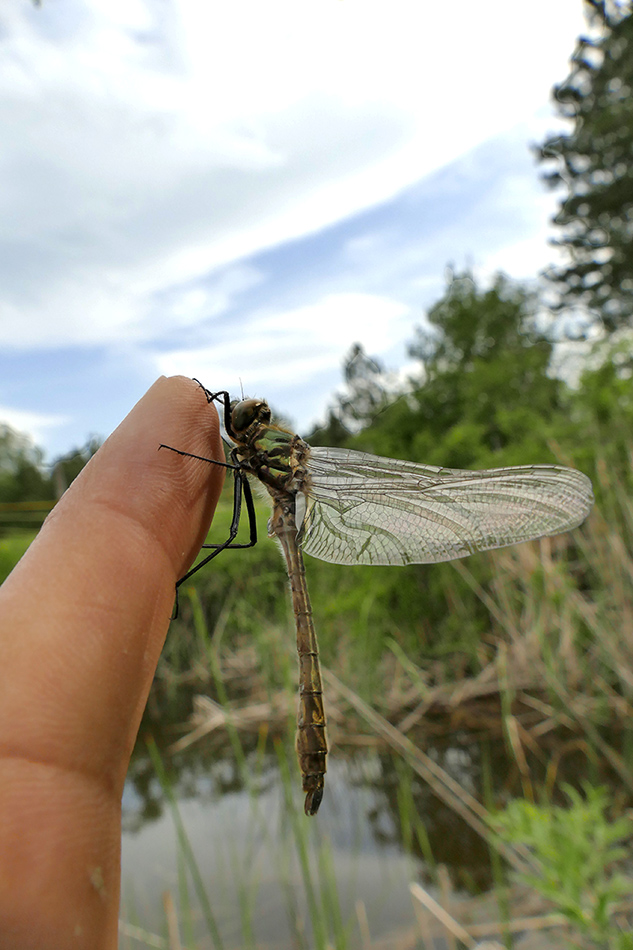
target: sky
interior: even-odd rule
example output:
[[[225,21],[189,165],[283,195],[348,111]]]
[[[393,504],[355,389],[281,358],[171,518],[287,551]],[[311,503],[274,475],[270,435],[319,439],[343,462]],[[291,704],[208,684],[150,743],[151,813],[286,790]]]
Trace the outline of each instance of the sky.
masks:
[[[499,270],[517,279],[531,279],[553,259],[550,219],[558,200],[542,186],[530,147],[561,126],[550,105],[552,85],[565,79],[577,37],[585,30],[581,0],[559,0],[546,4],[457,0],[127,0],[1,0],[0,34],[0,420],[33,437],[50,459],[112,431],[159,374],[196,376],[209,388],[265,398],[302,432],[320,419],[341,382],[344,357],[356,341],[393,371],[407,371],[407,344],[444,289],[447,265],[487,278]]]

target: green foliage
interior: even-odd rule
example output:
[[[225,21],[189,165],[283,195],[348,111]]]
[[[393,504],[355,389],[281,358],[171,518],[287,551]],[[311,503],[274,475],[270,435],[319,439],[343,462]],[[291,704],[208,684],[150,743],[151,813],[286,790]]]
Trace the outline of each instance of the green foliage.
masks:
[[[630,950],[633,946],[632,935],[623,933],[613,921],[614,906],[621,898],[630,896],[633,886],[633,880],[624,876],[616,867],[627,857],[633,836],[633,822],[629,817],[609,818],[610,805],[606,790],[585,785],[583,795],[568,785],[563,788],[570,802],[567,807],[547,805],[541,806],[522,800],[512,801],[503,813],[496,815],[492,821],[493,828],[506,843],[527,845],[539,865],[539,874],[520,874],[520,880],[532,887],[550,902],[566,917],[573,929],[587,941],[582,945],[613,950]]]
[[[33,532],[16,532],[0,539],[0,583],[3,582],[23,555],[35,536]]]
[[[388,397],[385,387],[385,369],[379,362],[366,355],[362,346],[356,342],[352,347],[344,363],[343,371],[345,388],[338,396],[334,404],[328,411],[326,424],[316,428],[305,437],[310,444],[335,446],[346,445],[352,433],[369,425],[388,403]]]
[[[94,437],[89,440],[83,448],[73,450],[53,463],[51,476],[46,470],[43,451],[34,445],[30,437],[13,429],[5,424],[0,424],[0,503],[8,503],[38,501],[52,501],[59,497],[78,474],[99,447],[100,441]]]
[[[445,294],[427,313],[432,330],[418,330],[416,343],[411,346],[411,354],[422,360],[428,378],[432,379],[458,371],[471,372],[479,359],[490,364],[500,353],[521,352],[531,343],[545,339],[530,323],[535,303],[533,295],[520,285],[499,274],[488,290],[478,288],[471,272],[455,273],[450,271]],[[547,365],[549,350],[540,366]]]
[[[633,387],[628,374],[630,359],[612,354],[584,376],[576,394],[547,374],[552,345],[536,324],[537,301],[524,287],[500,276],[487,288],[478,287],[470,274],[451,275],[446,292],[429,313],[430,331],[419,331],[411,350],[423,363],[414,387],[393,395],[388,405],[382,369],[356,346],[348,359],[347,388],[332,419],[342,428],[341,416],[357,426],[378,406],[375,421],[347,440],[350,445],[389,457],[404,458],[453,467],[486,467],[554,461],[577,465],[600,482],[598,457],[628,490],[628,441],[633,422]],[[481,643],[489,640],[494,626],[486,599],[496,572],[494,557],[476,554],[460,570],[451,564],[398,567],[351,567],[334,565],[307,558],[306,570],[325,662],[342,662],[348,667],[368,670],[367,685],[380,676],[380,660],[390,639],[417,662],[439,664],[445,675],[477,673],[488,655]],[[234,642],[241,637],[256,638],[271,628],[288,631],[288,653],[293,652],[292,622],[284,563],[275,543],[267,540],[268,497],[258,508],[259,545],[252,549],[224,552],[193,580],[201,595],[204,620],[211,631],[221,631]],[[192,623],[190,603],[182,590],[179,636],[170,639],[170,661],[176,669],[186,668],[192,641],[184,632]],[[232,509],[230,478],[208,540],[216,542],[227,537]],[[583,561],[570,569],[569,589],[595,581]],[[519,584],[513,602],[518,616],[533,592]],[[606,485],[602,502],[608,507],[614,491]],[[359,400],[356,420],[352,419],[355,392]],[[249,536],[244,526],[239,539]]]
[[[50,500],[54,498],[50,481],[42,470],[43,452],[33,444],[29,437],[14,430],[6,424],[0,424],[0,502],[17,502]]]
[[[98,437],[92,436],[83,447],[74,449],[65,455],[58,458],[52,463],[52,480],[55,486],[56,495],[60,496],[77,476],[100,447],[101,441]]]
[[[355,430],[370,423],[385,405],[386,397],[385,389],[381,378],[384,374],[384,367],[377,361],[367,356],[359,343],[353,345],[344,365],[344,378],[347,390],[340,400],[340,418],[348,428]]]
[[[75,450],[55,462],[49,472],[44,464],[44,454],[41,449],[35,446],[28,435],[16,431],[6,425],[0,424],[0,528],[3,533],[21,529],[26,524],[33,525],[42,523],[53,502],[59,498],[99,446],[99,441],[93,437],[84,448]]]
[[[631,433],[633,429],[633,341],[629,335],[616,334],[612,339],[608,339],[597,345],[588,359],[588,367],[582,375],[577,389],[566,394],[562,413],[552,427],[553,438],[562,449],[563,462],[573,453],[574,464],[592,478],[598,506],[609,519],[621,517],[616,513],[626,496],[633,497],[633,487],[631,461]],[[605,472],[610,473],[605,485]],[[618,492],[612,491],[618,482]]]
[[[561,234],[556,242],[569,250],[570,264],[552,271],[551,278],[559,297],[558,306],[572,305],[579,302],[595,310],[606,328],[610,331],[628,322],[633,314],[633,257],[631,253],[633,224],[633,21],[629,2],[616,5],[605,0],[587,0],[595,36],[581,38],[573,55],[570,75],[553,92],[558,114],[571,125],[571,131],[550,136],[540,147],[538,156],[551,169],[544,178],[553,189],[562,186],[566,192],[554,221]]]
[[[553,460],[548,445],[549,419],[561,404],[563,384],[547,375],[553,345],[539,329],[535,318],[536,302],[532,293],[499,274],[489,289],[478,288],[470,273],[451,274],[444,297],[428,313],[429,329],[419,329],[409,352],[422,362],[422,370],[412,392],[386,409],[369,429],[363,432],[354,443],[390,457],[401,457],[447,467],[476,468]]]
[[[287,579],[282,558],[275,544],[267,539],[267,522],[270,512],[269,504],[257,504],[257,530],[259,541],[255,547],[242,550],[228,550],[223,552],[204,569],[192,579],[191,586],[204,592],[203,606],[205,622],[212,634],[220,628],[230,640],[241,635],[254,636],[267,624],[285,624],[287,617],[287,604],[286,595]],[[228,535],[233,508],[231,478],[225,485],[208,539],[208,543],[217,543],[225,540]],[[178,624],[188,626],[191,622],[191,614],[186,585],[182,592]],[[237,540],[242,543],[249,539],[245,515]],[[210,552],[202,550],[200,559]]]

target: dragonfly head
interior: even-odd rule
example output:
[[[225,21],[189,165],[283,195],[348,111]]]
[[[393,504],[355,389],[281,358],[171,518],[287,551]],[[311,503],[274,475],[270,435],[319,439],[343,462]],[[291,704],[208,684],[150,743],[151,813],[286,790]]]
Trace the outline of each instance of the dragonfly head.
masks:
[[[234,402],[231,407],[231,424],[233,429],[236,434],[244,433],[253,423],[268,424],[271,419],[271,411],[268,405],[265,401],[256,399],[247,399]]]

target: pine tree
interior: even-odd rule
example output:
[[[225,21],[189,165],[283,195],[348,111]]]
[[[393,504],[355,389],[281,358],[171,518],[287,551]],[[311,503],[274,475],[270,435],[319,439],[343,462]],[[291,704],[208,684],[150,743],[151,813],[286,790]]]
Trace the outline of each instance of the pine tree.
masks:
[[[567,192],[553,221],[560,231],[555,243],[568,249],[568,263],[548,274],[558,294],[557,307],[583,305],[610,331],[632,323],[633,311],[633,19],[630,1],[586,0],[593,37],[581,37],[573,56],[570,76],[553,90],[559,115],[571,122],[571,132],[548,138],[538,150],[540,160],[553,169],[546,173],[545,179],[552,188],[563,186]]]

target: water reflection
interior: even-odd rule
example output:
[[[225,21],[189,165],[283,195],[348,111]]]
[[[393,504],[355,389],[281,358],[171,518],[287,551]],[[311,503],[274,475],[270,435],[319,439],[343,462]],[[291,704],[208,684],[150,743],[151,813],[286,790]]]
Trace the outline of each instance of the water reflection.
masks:
[[[402,929],[412,932],[414,917],[407,884],[416,879],[433,893],[436,865],[446,865],[456,892],[479,893],[492,886],[488,846],[406,763],[381,747],[345,756],[335,749],[328,769],[328,793],[316,821],[303,817],[300,787],[294,778],[283,788],[279,755],[268,741],[264,754],[256,736],[240,736],[247,767],[242,769],[225,734],[214,733],[171,757],[166,751],[179,734],[165,721],[146,720],[133,758],[123,799],[123,914],[154,932],[162,932],[161,893],[178,891],[177,868],[182,862],[168,805],[142,739],[152,733],[161,753],[225,945],[240,947],[268,942],[277,948],[311,945],[309,896],[313,890],[326,901],[338,900],[344,927],[350,932],[350,947],[360,945],[355,903],[363,902],[373,940]],[[484,787],[495,789],[495,805],[521,792],[520,777],[501,740],[474,739],[471,734],[457,732],[441,737],[418,736],[417,742],[455,781],[482,801]],[[609,782],[573,743],[567,747],[552,734],[552,752],[529,762],[532,782],[545,784],[555,754],[558,782]],[[197,901],[193,901],[193,927],[201,946],[210,946]],[[287,731],[282,756],[292,769],[297,765]],[[186,719],[179,701],[178,716]],[[331,865],[331,881],[324,869]],[[307,865],[300,858],[304,847]]]
[[[433,868],[425,859],[420,827],[424,829],[434,861],[448,864],[457,889],[462,882],[483,889],[491,883],[486,845],[414,775],[391,755],[373,752],[347,757],[331,756],[328,774],[328,794],[316,822],[303,817],[302,798],[297,782],[291,782],[296,814],[289,814],[277,755],[258,756],[253,748],[248,754],[248,764],[256,774],[256,798],[247,788],[228,745],[222,748],[216,739],[213,743],[200,742],[170,761],[170,780],[224,941],[229,946],[244,946],[244,931],[251,929],[257,942],[280,948],[297,946],[297,932],[306,933],[306,946],[312,946],[308,894],[310,887],[325,895],[329,886],[323,875],[324,854],[332,867],[341,918],[350,936],[350,947],[361,945],[355,906],[362,901],[372,939],[415,930],[415,920],[408,884],[417,879],[433,891]],[[162,930],[161,895],[165,890],[177,891],[178,851],[173,821],[148,758],[138,749],[124,794],[123,887],[123,912],[156,933]],[[474,765],[465,750],[450,746],[438,757],[458,775]],[[306,880],[298,852],[304,844],[309,855],[310,879]],[[408,849],[403,845],[403,824],[412,823]],[[248,895],[251,917],[247,927],[244,920],[244,895]],[[295,767],[294,749],[287,748],[287,760]],[[200,940],[206,932],[199,920],[195,930]],[[413,814],[408,816],[402,802],[409,798]],[[292,820],[298,819],[303,829],[298,834]]]
[[[322,866],[324,854],[332,865],[335,889],[344,926],[357,934],[355,902],[363,900],[372,938],[413,927],[414,918],[407,884],[419,874],[418,862],[399,847],[393,820],[384,812],[386,839],[379,843],[367,815],[383,811],[371,786],[351,781],[348,763],[334,758],[328,773],[330,794],[316,824],[303,817],[301,795],[297,796],[295,817],[304,824],[305,842],[298,835],[285,801],[277,759],[271,756],[264,770],[266,779],[256,800],[244,788],[237,787],[227,792],[224,783],[217,784],[226,762],[205,773],[200,764],[192,771],[181,766],[176,785],[180,810],[225,946],[245,946],[245,933],[251,928],[256,942],[280,948],[297,946],[297,932],[303,932],[311,946],[308,892],[311,887],[324,895],[330,886]],[[178,849],[174,824],[165,806],[156,779],[140,786],[146,794],[143,798],[131,780],[124,794],[125,833],[123,839],[122,915],[156,933],[162,933],[161,894],[166,890],[178,893]],[[200,920],[198,902],[194,900],[195,932],[203,947],[212,945]],[[309,880],[299,858],[298,846],[306,845],[309,856]],[[352,935],[350,946],[359,945]],[[249,909],[245,919],[245,899]]]

